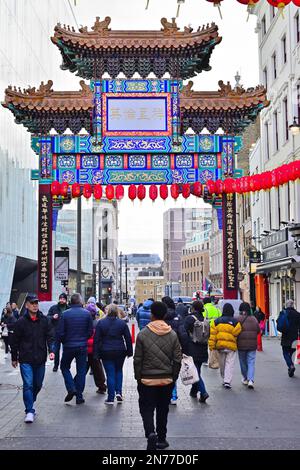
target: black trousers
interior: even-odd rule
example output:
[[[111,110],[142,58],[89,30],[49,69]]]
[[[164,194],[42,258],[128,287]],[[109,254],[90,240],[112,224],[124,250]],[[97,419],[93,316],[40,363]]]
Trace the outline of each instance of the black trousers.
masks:
[[[93,358],[93,354],[88,354],[87,369],[87,373],[90,368],[92,371],[95,384],[98,388],[99,389],[105,392],[107,387],[106,388],[105,380],[106,380],[101,360],[99,359],[95,359]]]
[[[154,417],[154,413],[156,410],[156,432],[158,436],[158,441],[161,442],[165,440],[167,433],[167,424],[169,408],[169,403],[171,399],[174,383],[164,386],[146,386],[141,383],[138,384],[139,402],[139,407],[143,422],[146,439],[150,434],[155,432]]]

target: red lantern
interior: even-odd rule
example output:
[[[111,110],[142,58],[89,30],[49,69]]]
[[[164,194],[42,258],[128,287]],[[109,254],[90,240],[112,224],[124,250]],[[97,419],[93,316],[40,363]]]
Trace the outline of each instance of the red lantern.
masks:
[[[102,187],[100,184],[96,184],[94,187],[94,197],[96,200],[100,200],[102,197],[103,192]]]
[[[83,196],[88,199],[91,197],[92,193],[92,187],[89,183],[85,183],[83,187]]]
[[[224,192],[227,193],[232,193],[234,192],[233,187],[234,183],[234,179],[232,178],[227,178],[226,180],[225,178],[224,185]]]
[[[114,186],[110,184],[106,186],[106,197],[110,202],[114,197]]]
[[[55,199],[59,194],[60,196],[60,183],[57,181],[53,181],[51,184],[51,194]]]
[[[186,199],[190,196],[191,188],[190,190],[190,185],[187,183],[182,185],[182,196]]]
[[[175,184],[175,183],[171,185],[170,191],[172,198],[176,200],[179,196],[180,193],[178,184]]]
[[[80,197],[81,193],[80,188],[80,184],[78,183],[74,183],[72,186],[72,197],[75,198]]]
[[[224,191],[224,184],[222,180],[218,179],[215,183],[216,194],[222,194]]]
[[[152,184],[151,186],[150,184],[149,192],[149,196],[153,203],[157,198],[158,196],[158,190],[156,185]]]
[[[206,0],[209,2],[214,4],[214,7],[218,7],[219,13],[222,20],[221,7],[221,1],[224,1],[222,0]]]
[[[69,185],[67,182],[63,182],[60,186],[60,195],[63,197],[67,197],[68,193],[68,189]]]
[[[141,201],[145,198],[146,194],[146,189],[144,185],[140,184],[137,189],[137,196],[140,201]]]
[[[300,0],[292,0],[294,4],[298,7],[300,7]]]
[[[202,195],[202,184],[199,182],[195,182],[193,186],[193,194],[197,197],[201,197]]]
[[[168,188],[166,184],[161,184],[163,185],[160,185],[159,189],[160,197],[164,200],[166,200],[168,196]]]
[[[206,184],[209,194],[213,194],[216,193],[216,186],[214,181],[212,180],[208,180],[206,183]]]
[[[271,171],[272,187],[277,187],[278,185],[278,173],[276,170],[276,169]]]
[[[241,179],[239,178],[235,180],[235,192],[239,194],[243,193],[242,192],[241,185]]]
[[[128,190],[128,194],[129,198],[133,201],[136,198],[137,194],[136,186],[132,184],[132,185],[129,186]]]
[[[281,14],[283,15],[283,11],[285,7],[286,6],[292,1],[290,0],[267,0],[270,5],[279,9]]]
[[[270,171],[266,171],[261,174],[262,179],[262,183],[261,185],[262,189],[266,190],[271,188],[272,186],[272,176]]]
[[[118,201],[122,199],[123,199],[124,195],[124,189],[123,185],[117,185],[116,188],[116,198]]]
[[[289,169],[290,173],[291,180],[295,181],[297,179],[300,177],[300,161],[296,161],[289,164],[290,170]]]

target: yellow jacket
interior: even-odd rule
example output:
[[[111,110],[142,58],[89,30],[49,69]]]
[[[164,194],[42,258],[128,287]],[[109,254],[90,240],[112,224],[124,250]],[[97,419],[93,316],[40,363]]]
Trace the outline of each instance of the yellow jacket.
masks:
[[[210,351],[211,350],[215,349],[219,350],[224,349],[228,349],[233,351],[237,351],[237,338],[240,333],[242,329],[240,324],[236,318],[225,316],[223,316],[213,321],[210,325],[210,337],[208,342]]]

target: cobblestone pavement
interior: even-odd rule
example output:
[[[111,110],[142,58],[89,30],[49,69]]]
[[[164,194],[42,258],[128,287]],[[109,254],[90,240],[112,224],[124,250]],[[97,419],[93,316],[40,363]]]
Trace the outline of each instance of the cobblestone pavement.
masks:
[[[170,449],[189,450],[216,449],[300,449],[300,366],[294,378],[289,378],[281,353],[280,340],[266,338],[263,343],[264,351],[257,353],[257,362],[255,390],[249,390],[242,385],[238,360],[236,364],[232,390],[223,389],[218,371],[203,367],[203,375],[210,397],[205,405],[189,397],[189,387],[185,387],[178,382],[179,399],[177,406],[170,406],[168,433]],[[66,393],[61,372],[52,372],[53,363],[48,362],[44,385],[36,403],[37,417],[34,424],[24,424],[24,409],[22,399],[22,383],[19,370],[12,369],[9,359],[4,358],[3,344],[0,346],[0,449],[48,449],[143,450],[146,444],[141,420],[138,409],[138,397],[133,376],[132,358],[126,360],[124,368],[124,404],[108,407],[104,404],[105,396],[96,394],[92,375],[88,375],[85,392],[86,403],[79,406],[75,404],[75,400],[68,405],[63,402]]]

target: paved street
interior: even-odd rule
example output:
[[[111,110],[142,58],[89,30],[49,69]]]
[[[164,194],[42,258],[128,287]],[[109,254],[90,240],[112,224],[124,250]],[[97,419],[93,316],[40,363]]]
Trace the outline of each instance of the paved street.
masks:
[[[300,385],[300,366],[293,379],[289,378],[281,357],[281,349],[278,339],[264,339],[264,352],[258,354],[255,391],[248,390],[241,384],[238,363],[236,363],[236,371],[232,390],[224,390],[221,386],[219,372],[204,367],[203,375],[210,397],[206,405],[200,404],[189,397],[189,390],[180,384],[178,405],[171,407],[169,418],[169,428],[168,437],[171,449],[300,449],[300,432],[299,421],[300,403],[299,399]],[[10,368],[10,360],[4,358],[4,352],[1,344],[0,357],[0,399],[1,403],[0,426],[0,449],[76,449],[137,450],[144,449],[146,442],[144,438],[142,423],[138,410],[136,384],[133,378],[132,359],[126,361],[124,372],[124,387],[125,403],[111,407],[104,406],[104,396],[96,394],[92,376],[88,375],[85,396],[86,401],[84,405],[64,404],[65,390],[61,373],[52,373],[52,364],[48,363],[44,387],[39,396],[36,408],[38,413],[36,420],[32,425],[24,424],[21,382],[19,372]]]

